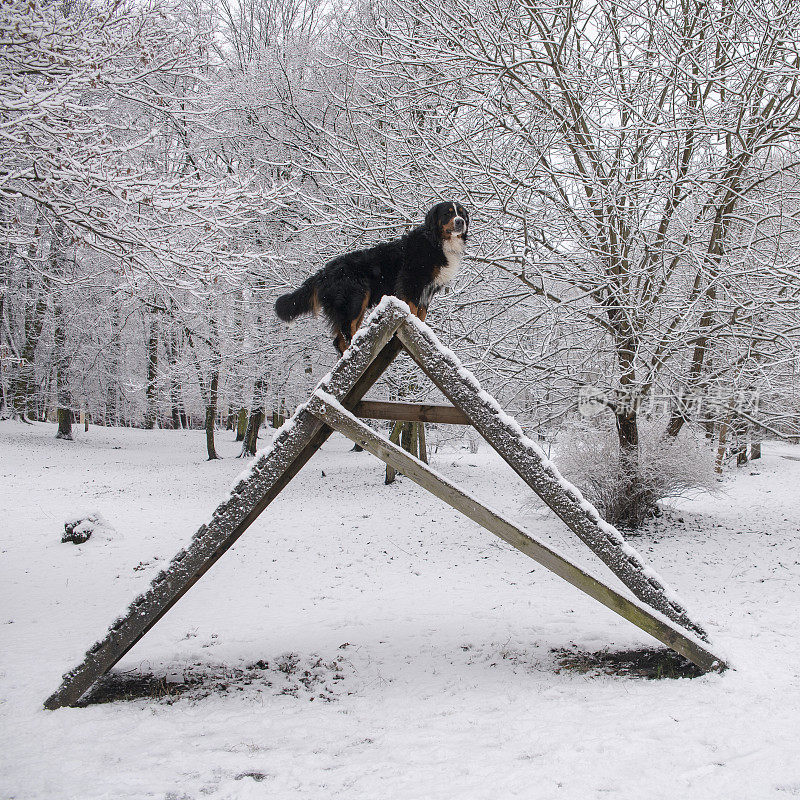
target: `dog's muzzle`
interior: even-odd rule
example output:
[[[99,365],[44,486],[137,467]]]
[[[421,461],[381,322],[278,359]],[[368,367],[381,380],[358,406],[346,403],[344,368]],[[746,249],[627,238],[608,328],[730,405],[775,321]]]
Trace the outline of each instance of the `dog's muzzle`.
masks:
[[[460,235],[464,233],[466,228],[466,224],[464,219],[460,217],[455,217],[453,221],[453,231],[456,235]]]

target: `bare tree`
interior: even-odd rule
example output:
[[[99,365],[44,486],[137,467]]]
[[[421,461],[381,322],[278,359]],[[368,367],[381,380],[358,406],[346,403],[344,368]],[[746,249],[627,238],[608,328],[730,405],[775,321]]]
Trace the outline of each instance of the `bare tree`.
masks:
[[[490,0],[466,9],[456,4],[432,5],[402,0],[388,8],[376,3],[370,22],[353,35],[349,55],[353,80],[331,139],[341,156],[333,161],[344,177],[345,191],[379,199],[384,206],[404,205],[414,186],[460,196],[476,210],[472,281],[479,293],[457,298],[463,310],[481,303],[483,324],[463,329],[463,338],[504,374],[539,372],[526,380],[549,388],[573,409],[578,387],[587,380],[599,384],[616,421],[622,474],[637,482],[638,408],[653,393],[695,390],[717,341],[750,338],[754,319],[773,303],[776,269],[792,270],[794,262],[764,263],[756,246],[772,214],[761,205],[761,188],[778,172],[794,174],[800,105],[798,40],[800,9],[786,0],[765,0],[746,6],[649,2],[561,0],[542,3]],[[747,275],[749,293],[741,292],[742,276]],[[670,433],[678,433],[679,413]]]

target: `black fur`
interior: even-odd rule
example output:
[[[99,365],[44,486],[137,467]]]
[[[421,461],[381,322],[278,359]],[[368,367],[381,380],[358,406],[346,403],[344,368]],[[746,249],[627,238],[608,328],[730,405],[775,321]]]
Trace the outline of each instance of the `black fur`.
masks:
[[[449,262],[443,246],[467,239],[468,213],[460,203],[444,202],[436,205],[427,212],[424,223],[399,239],[336,257],[308,279],[296,291],[280,296],[274,305],[277,316],[284,321],[290,321],[303,314],[322,310],[335,334],[334,344],[341,352],[345,349],[362,319],[366,309],[376,305],[384,295],[393,295],[409,303],[417,315],[424,318],[429,302],[438,290],[443,277],[441,271]]]
[[[301,285],[299,289],[294,292],[280,296],[275,303],[275,310],[278,317],[285,321],[290,321],[303,314],[308,312],[312,309],[312,305],[314,294],[314,286],[310,278]]]

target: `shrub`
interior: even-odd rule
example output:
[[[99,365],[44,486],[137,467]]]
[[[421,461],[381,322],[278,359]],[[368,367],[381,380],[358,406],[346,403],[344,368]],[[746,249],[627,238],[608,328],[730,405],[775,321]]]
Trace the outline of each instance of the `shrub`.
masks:
[[[620,466],[618,439],[613,424],[603,426],[581,422],[567,429],[559,438],[555,461],[559,470],[576,485],[607,521],[623,528],[634,529],[659,512],[658,502],[663,499],[690,496],[700,491],[716,492],[713,450],[703,438],[688,429],[675,439],[664,436],[664,424],[657,421],[639,420],[639,467],[632,473]]]

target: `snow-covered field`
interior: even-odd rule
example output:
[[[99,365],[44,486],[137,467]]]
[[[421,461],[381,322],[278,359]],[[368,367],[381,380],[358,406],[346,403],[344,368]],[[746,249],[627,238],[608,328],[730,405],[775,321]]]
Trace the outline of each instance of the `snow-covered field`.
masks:
[[[219,434],[220,462],[204,462],[203,432],[90,429],[73,443],[55,441],[53,425],[26,426],[0,421],[0,726],[0,798],[349,798],[647,798],[744,799],[800,797],[800,448],[767,443],[763,459],[727,478],[721,495],[681,502],[634,544],[670,582],[737,668],[721,675],[657,680],[564,667],[564,651],[628,650],[656,643],[403,478],[386,488],[380,463],[335,435],[234,547],[120,663],[108,695],[127,698],[49,713],[40,705],[89,646],[207,517],[243,467],[228,433]],[[433,466],[588,564],[558,521],[532,509],[528,488],[485,446],[477,455],[450,448],[434,455]],[[60,543],[64,520],[83,509],[101,512],[112,527],[78,546]],[[154,691],[142,698],[141,683],[150,676]]]

